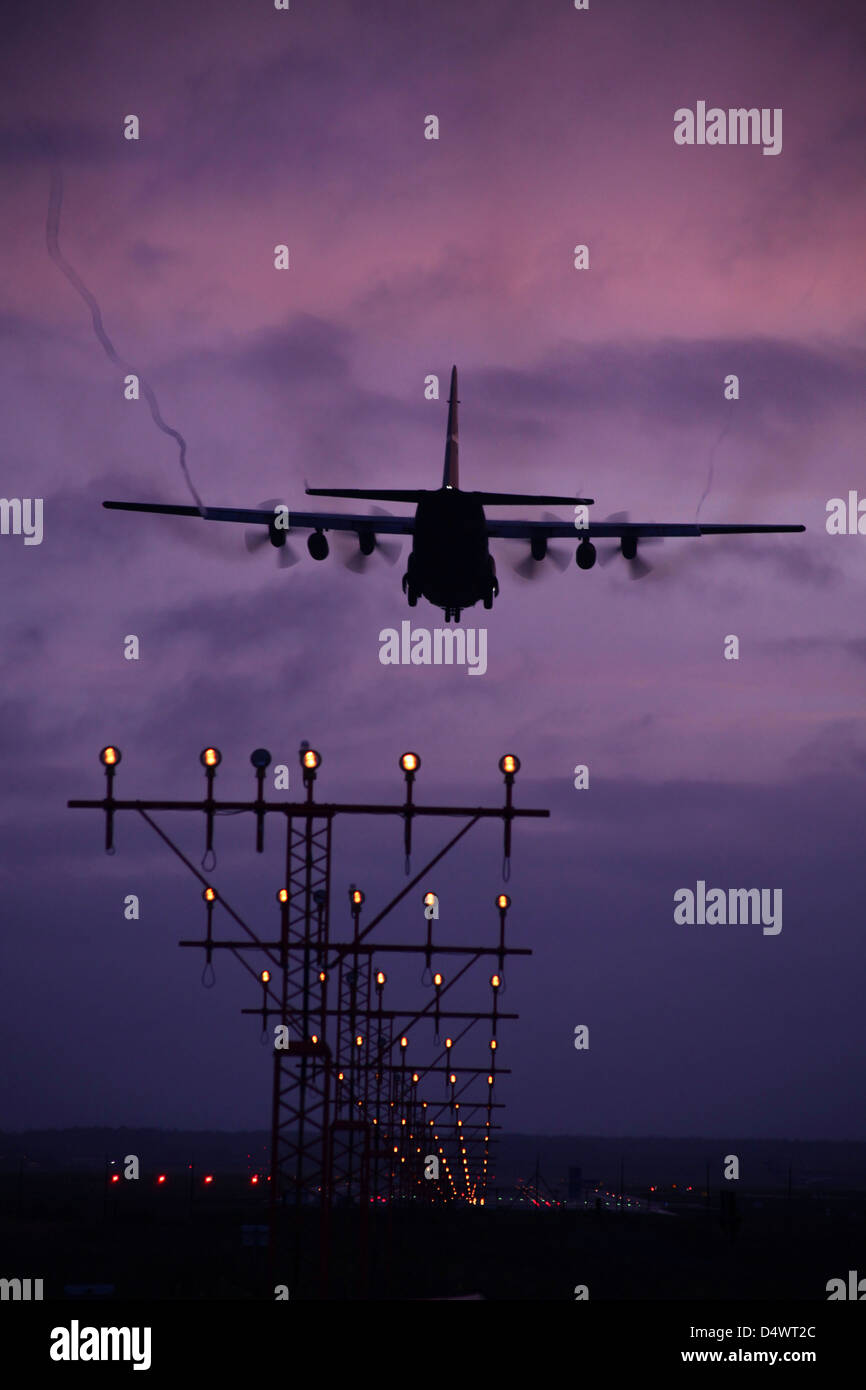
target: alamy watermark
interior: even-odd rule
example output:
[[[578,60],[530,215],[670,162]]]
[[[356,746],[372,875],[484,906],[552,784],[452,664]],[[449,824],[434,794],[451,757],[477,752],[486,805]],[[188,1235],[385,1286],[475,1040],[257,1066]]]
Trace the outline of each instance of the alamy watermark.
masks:
[[[24,545],[38,545],[42,543],[43,535],[43,499],[39,498],[9,499],[0,497],[0,535],[12,534],[17,536],[24,535]]]
[[[470,676],[485,674],[487,667],[487,629],[439,628],[432,631],[422,628],[413,629],[410,621],[403,620],[399,634],[394,628],[382,629],[379,634],[379,660],[384,665],[431,665],[466,665]]]
[[[708,108],[705,100],[697,101],[695,112],[688,108],[678,108],[674,114],[674,142],[680,145],[728,145],[763,144],[763,155],[778,155],[782,149],[782,108]]]
[[[782,929],[782,889],[726,889],[714,888],[707,890],[705,881],[699,880],[694,891],[688,888],[677,889],[674,894],[674,920],[675,924],[724,925],[750,924],[763,925],[763,935],[778,935]]]

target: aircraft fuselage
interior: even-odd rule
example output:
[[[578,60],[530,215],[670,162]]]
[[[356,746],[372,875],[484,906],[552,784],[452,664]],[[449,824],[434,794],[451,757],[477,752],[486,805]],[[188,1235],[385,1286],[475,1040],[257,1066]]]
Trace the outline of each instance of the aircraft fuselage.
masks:
[[[470,494],[446,486],[423,497],[417,505],[412,549],[404,584],[411,605],[420,595],[436,606],[457,612],[480,601],[489,607],[498,589],[495,577],[495,564],[489,551],[485,514],[481,502]]]

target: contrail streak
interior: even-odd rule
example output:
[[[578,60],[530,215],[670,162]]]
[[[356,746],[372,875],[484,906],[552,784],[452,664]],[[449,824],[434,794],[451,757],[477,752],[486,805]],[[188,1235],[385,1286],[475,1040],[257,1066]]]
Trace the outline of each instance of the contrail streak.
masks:
[[[58,238],[63,191],[62,171],[56,167],[52,172],[46,230],[46,242],[49,255],[86,303],[90,310],[94,331],[110,360],[127,373],[133,370],[120,359],[104,328],[101,311],[95,298],[82,281],[73,267],[68,263],[60,250]],[[180,453],[180,465],[190,491],[202,517],[207,517],[206,509],[193,484],[186,462],[187,445],[183,436],[164,421],[154,391],[141,375],[136,372],[140,386],[149,405],[154,422],[160,430],[177,441]]]
[[[713,445],[710,452],[708,476],[706,486],[696,509],[695,522],[697,522],[701,507],[711,491],[714,475],[714,459],[717,450],[729,429],[733,418],[733,414],[731,411],[717,439]]]

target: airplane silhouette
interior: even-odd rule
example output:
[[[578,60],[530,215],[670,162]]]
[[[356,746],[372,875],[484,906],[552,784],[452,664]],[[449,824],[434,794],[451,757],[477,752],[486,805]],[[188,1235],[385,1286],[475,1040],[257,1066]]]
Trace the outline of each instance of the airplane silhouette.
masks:
[[[629,562],[633,578],[649,572],[637,553],[640,539],[805,531],[804,525],[708,524],[630,522],[623,514],[598,522],[588,520],[584,510],[594,502],[592,498],[462,491],[459,484],[457,368],[452,367],[443,480],[440,489],[338,489],[305,487],[306,495],[415,504],[415,516],[367,515],[293,511],[282,503],[253,509],[208,507],[202,512],[195,506],[104,501],[104,508],[182,516],[265,527],[272,546],[283,549],[292,530],[310,530],[306,545],[313,560],[326,560],[330,549],[325,531],[356,533],[361,561],[382,548],[377,537],[391,535],[412,536],[412,546],[402,584],[409,606],[416,607],[419,597],[444,610],[445,620],[460,620],[461,610],[481,601],[488,610],[499,592],[495,563],[488,544],[491,539],[523,539],[529,541],[532,564],[548,556],[548,541],[553,538],[577,539],[576,562],[581,570],[590,570],[598,558],[593,538],[617,538],[622,556]],[[510,520],[487,518],[484,509],[487,505],[573,505],[575,519],[567,522],[555,518]]]

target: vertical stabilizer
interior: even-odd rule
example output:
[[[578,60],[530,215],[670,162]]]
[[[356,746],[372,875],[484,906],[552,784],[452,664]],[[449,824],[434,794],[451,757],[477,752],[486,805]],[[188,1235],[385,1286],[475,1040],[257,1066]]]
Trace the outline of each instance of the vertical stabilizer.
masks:
[[[451,376],[447,433],[443,478],[443,487],[459,488],[458,425],[457,368],[453,365]]]

